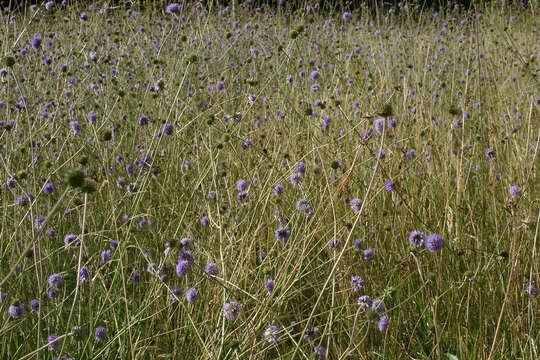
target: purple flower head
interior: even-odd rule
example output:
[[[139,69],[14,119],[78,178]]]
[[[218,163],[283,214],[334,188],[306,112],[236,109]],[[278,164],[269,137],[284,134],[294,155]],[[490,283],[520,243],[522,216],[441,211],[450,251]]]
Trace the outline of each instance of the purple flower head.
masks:
[[[397,126],[397,122],[395,118],[393,118],[389,120],[389,127],[392,128],[396,128]]]
[[[191,245],[192,241],[192,239],[188,238],[183,238],[180,240],[180,244],[184,247],[189,247]]]
[[[488,160],[492,160],[495,159],[495,150],[491,148],[488,148],[487,150],[486,148],[485,155],[488,159]]]
[[[111,260],[111,250],[108,249],[101,252],[101,258],[100,265],[103,265],[107,263]]]
[[[176,272],[179,277],[183,277],[186,276],[189,269],[190,264],[188,260],[180,260],[176,266],[175,268]]]
[[[64,283],[64,279],[62,275],[57,273],[53,273],[55,274],[51,274],[48,279],[48,283],[52,288],[56,288],[58,289]]]
[[[47,1],[49,2],[45,3],[45,9],[48,11],[52,10],[55,5],[55,2],[53,1]]]
[[[88,118],[91,123],[95,123],[97,120],[97,114],[95,112],[91,111],[90,111],[88,115]]]
[[[37,299],[31,299],[29,303],[29,308],[30,306],[31,310],[37,313],[41,312],[40,311],[40,301]]]
[[[344,21],[348,21],[352,18],[352,14],[349,12],[344,12],[342,16],[342,18]]]
[[[67,234],[64,238],[64,242],[66,247],[68,247],[72,246],[76,247],[80,246],[80,242],[81,241],[77,240],[78,236],[74,234]]]
[[[163,126],[163,133],[168,136],[172,135],[174,131],[174,128],[172,124],[168,123]]]
[[[340,239],[338,238],[333,238],[335,239],[330,240],[329,245],[328,244],[329,248],[330,249],[334,249],[338,247],[340,242]]]
[[[235,301],[231,301],[230,303],[226,303],[224,304],[222,312],[224,317],[228,320],[235,320],[240,316],[238,315],[242,312],[242,308],[240,304],[239,304]]]
[[[89,280],[90,276],[88,269],[86,266],[83,266],[80,270],[79,274],[79,278],[81,282],[84,282]]]
[[[56,301],[58,297],[59,293],[59,289],[53,287],[49,289],[47,294],[49,299],[52,301]]]
[[[54,190],[54,185],[52,183],[48,183],[44,186],[43,191],[44,193],[48,195],[49,195],[53,193],[55,189]]]
[[[385,186],[385,190],[389,192],[393,191],[395,188],[395,183],[393,181],[389,181],[387,182],[386,182]]]
[[[521,189],[518,185],[514,185],[510,187],[509,192],[512,198],[516,198],[520,195],[521,191]]]
[[[205,267],[205,271],[208,275],[213,276],[217,276],[219,272],[219,271],[218,267],[216,263],[207,263]]]
[[[274,190],[274,195],[277,196],[281,196],[279,195],[283,194],[284,190],[283,186],[280,184],[276,185],[276,186]]]
[[[265,280],[265,284],[268,294],[268,295],[272,295],[272,294],[274,290],[275,285],[275,281],[272,279],[267,279]]]
[[[279,333],[280,331],[277,325],[269,325],[265,330],[263,334],[264,339],[268,342],[271,343],[276,343],[281,335]]]
[[[301,175],[301,174],[297,172],[293,172],[290,176],[290,183],[295,186],[301,183],[302,180]]]
[[[248,201],[249,203],[249,196],[247,192],[246,191],[242,191],[237,194],[236,199],[239,204],[246,204]]]
[[[373,250],[371,249],[365,249],[363,253],[364,260],[369,262],[373,260],[375,256],[375,254]]]
[[[79,122],[75,120],[71,120],[69,124],[70,128],[74,134],[75,135],[79,135],[81,131],[82,128]]]
[[[311,85],[310,90],[314,93],[318,93],[320,91],[320,87],[319,85],[315,83],[316,84]]]
[[[277,241],[284,242],[288,240],[290,238],[291,232],[288,228],[284,227],[279,227],[275,232],[275,237]]]
[[[57,350],[56,349],[62,345],[62,339],[58,339],[58,336],[54,334],[50,335],[47,337],[49,348],[51,351]]]
[[[429,235],[428,235],[425,241],[425,246],[427,250],[433,253],[435,253],[439,251],[443,248],[444,242],[442,236],[441,236],[437,234],[433,233]]]
[[[323,131],[328,131],[330,126],[331,120],[330,116],[324,116],[323,119]]]
[[[378,322],[378,327],[379,331],[384,332],[386,331],[389,325],[389,320],[385,315],[381,316]]]
[[[363,288],[365,284],[361,277],[357,275],[355,275],[351,277],[351,281],[350,282],[354,292],[358,292],[359,291]]]
[[[422,246],[424,242],[425,237],[423,233],[415,230],[416,231],[412,231],[409,236],[409,242],[411,245],[412,246],[418,248]]]
[[[300,161],[297,165],[297,170],[299,174],[304,174],[306,170],[306,166],[304,162]]]
[[[386,310],[386,308],[384,302],[380,299],[376,299],[372,301],[371,309],[374,311],[379,315],[382,315]]]
[[[408,159],[414,159],[416,157],[416,153],[415,150],[411,150],[413,149],[409,150],[405,154]]]
[[[319,72],[315,70],[310,73],[310,78],[313,80],[315,80],[319,78],[320,76]]]
[[[176,13],[180,13],[182,9],[182,5],[180,5],[176,3],[170,3],[166,8],[165,12],[168,14]]]
[[[366,311],[372,307],[373,302],[370,296],[366,295],[362,295],[364,296],[360,296],[357,302],[361,312],[365,312]]]
[[[178,286],[173,286],[170,291],[169,294],[169,299],[171,299],[173,301],[179,300],[179,299],[183,294],[183,293],[182,289]]]
[[[359,238],[358,238],[354,240],[354,244],[358,251],[361,251],[363,249],[363,245],[364,245],[362,240]]]
[[[98,341],[103,341],[106,339],[107,335],[107,329],[104,327],[100,326],[96,328],[95,333],[95,339]]]
[[[528,283],[525,287],[525,293],[528,293],[529,295],[536,296],[537,292],[537,289],[534,284]]]
[[[210,222],[208,217],[209,216],[205,215],[201,218],[201,222],[202,226],[206,227],[208,226]]]
[[[144,126],[148,124],[149,120],[150,120],[148,116],[144,115],[141,115],[138,120],[138,124],[141,126]]]
[[[385,124],[385,119],[383,118],[379,118],[374,121],[374,129],[380,134],[382,134],[384,130]]]
[[[140,270],[136,269],[137,270],[134,270],[130,277],[130,281],[136,284],[140,283],[141,279],[142,281],[142,276]]]
[[[190,288],[186,293],[186,298],[189,303],[195,303],[198,299],[198,294],[196,289],[194,288]]]
[[[246,181],[242,179],[238,181],[236,185],[236,189],[241,192],[244,191],[246,191],[248,189],[249,183]]]
[[[311,208],[309,200],[301,199],[297,201],[296,206],[297,211],[309,213],[311,210]]]
[[[89,18],[88,14],[83,12],[82,14],[81,12],[80,19],[84,21],[85,21],[89,19]]]
[[[320,345],[315,347],[315,351],[319,359],[323,359],[325,358],[327,353],[327,349],[324,346]]]
[[[225,88],[225,83],[222,81],[220,81],[216,83],[216,90],[221,91],[223,91]]]
[[[8,314],[13,318],[18,318],[24,315],[24,304],[19,302],[15,302],[15,303],[10,305],[8,308]]]
[[[39,34],[35,34],[33,38],[31,40],[31,45],[33,49],[37,51],[41,48],[42,40],[41,36]]]

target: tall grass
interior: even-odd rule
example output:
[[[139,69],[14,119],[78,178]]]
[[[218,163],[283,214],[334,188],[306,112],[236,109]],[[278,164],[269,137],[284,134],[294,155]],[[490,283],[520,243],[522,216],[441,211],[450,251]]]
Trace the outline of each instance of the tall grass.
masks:
[[[2,12],[0,47],[3,58],[0,93],[1,224],[0,229],[0,359],[40,359],[60,357],[83,359],[311,359],[325,356],[330,359],[538,359],[538,243],[540,212],[540,179],[539,172],[540,112],[538,6],[532,0],[527,8],[491,6],[473,11],[450,8],[437,14],[409,5],[376,16],[319,13],[316,7],[291,13],[286,5],[273,10],[239,6],[232,10],[187,5],[170,13],[157,6],[139,12],[124,8],[56,6],[47,11],[44,5],[18,13]],[[357,300],[365,294],[384,303],[384,308],[367,307]],[[424,233],[423,246],[413,247],[408,236],[415,230]],[[223,307],[235,300],[242,310],[226,319]],[[430,233],[443,236],[441,251],[426,243]],[[31,309],[30,300],[40,300],[39,312]],[[99,326],[106,328],[106,337],[94,334]],[[59,273],[64,281],[54,282],[50,275]],[[363,286],[350,280],[353,276],[361,276]],[[205,266],[216,263],[217,276]],[[273,290],[266,287],[268,279],[276,281]],[[169,296],[176,285],[183,293]]]

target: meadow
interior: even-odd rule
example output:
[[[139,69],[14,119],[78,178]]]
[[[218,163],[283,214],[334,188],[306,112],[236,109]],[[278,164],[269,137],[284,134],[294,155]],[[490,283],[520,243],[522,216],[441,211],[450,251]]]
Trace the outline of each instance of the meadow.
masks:
[[[470,9],[452,5],[437,12],[406,2],[372,12],[362,6],[354,10],[324,11],[315,4],[293,10],[288,2],[260,9],[247,2],[228,7],[155,3],[144,8],[110,7],[104,2],[69,4],[51,0],[37,6],[0,12],[0,35],[0,359],[538,359],[540,338],[538,309],[540,198],[540,26],[538,1],[509,5],[496,2]]]

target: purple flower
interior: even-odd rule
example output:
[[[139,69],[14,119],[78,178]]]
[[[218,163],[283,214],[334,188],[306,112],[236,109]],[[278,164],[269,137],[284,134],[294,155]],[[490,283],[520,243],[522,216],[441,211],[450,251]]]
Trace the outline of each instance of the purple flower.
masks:
[[[487,150],[486,148],[485,155],[488,159],[489,160],[493,160],[495,157],[495,150],[491,148],[488,148]]]
[[[416,153],[415,150],[411,150],[413,149],[409,150],[405,154],[408,159],[414,159],[416,157]]]
[[[266,279],[265,281],[265,285],[269,296],[270,295],[273,293],[275,285],[275,281],[272,279]]]
[[[310,92],[317,93],[320,91],[320,86],[317,84],[313,84],[310,89],[312,91]]]
[[[536,296],[537,292],[537,289],[534,284],[528,283],[525,287],[525,293],[527,293],[531,295]]]
[[[84,21],[85,21],[89,19],[89,18],[88,14],[83,12],[82,14],[81,12],[80,19]]]
[[[40,301],[37,299],[31,299],[29,303],[29,308],[30,306],[31,310],[37,313],[39,313],[40,309]]]
[[[274,325],[269,325],[265,330],[263,334],[264,339],[270,343],[276,343],[280,337],[279,330],[278,326]]]
[[[512,198],[515,198],[519,196],[521,192],[521,188],[517,185],[514,185],[510,187],[509,192]]]
[[[131,275],[130,279],[133,283],[138,284],[142,279],[141,273],[140,270],[136,269],[136,271],[135,269]]]
[[[79,274],[79,278],[81,282],[83,282],[87,281],[90,277],[90,275],[87,267],[85,266],[83,266],[80,270]]]
[[[330,126],[331,120],[330,116],[324,116],[323,119],[323,131],[328,131]]]
[[[374,121],[374,127],[376,131],[380,134],[382,134],[384,130],[385,124],[385,119],[383,118],[379,118]]]
[[[193,303],[197,301],[198,297],[197,290],[194,288],[190,288],[186,293],[186,298],[189,303]]]
[[[320,76],[319,72],[315,70],[310,73],[310,78],[313,80],[315,80],[319,78]]]
[[[349,12],[344,12],[342,16],[342,18],[344,21],[348,21],[352,18],[352,14]]]
[[[48,183],[44,186],[43,191],[44,193],[48,195],[49,195],[53,193],[55,189],[54,190],[54,185],[52,183]]]
[[[439,251],[443,248],[444,242],[442,236],[434,233],[429,235],[428,235],[425,241],[425,246],[427,250],[433,253],[435,253]]]
[[[387,182],[386,182],[385,186],[385,190],[389,192],[393,191],[395,188],[395,183],[393,181],[389,181]]]
[[[415,230],[416,231],[412,231],[409,236],[409,242],[412,246],[417,248],[422,246],[424,242],[425,237],[423,233]]]
[[[100,265],[103,265],[107,263],[111,260],[111,250],[105,250],[101,252],[101,258]]]
[[[361,313],[366,311],[372,307],[373,302],[370,296],[366,295],[364,295],[360,297],[359,298],[357,302],[357,303],[360,308]]]
[[[306,170],[306,166],[304,162],[303,163],[302,161],[297,164],[297,170],[299,174],[304,174]]]
[[[165,11],[167,14],[176,13],[180,13],[183,6],[176,3],[172,3],[167,6]]]
[[[79,122],[75,120],[71,120],[73,121],[70,121],[69,125],[71,129],[74,134],[75,135],[79,135],[81,131],[81,126]]]
[[[23,303],[15,302],[15,303],[10,305],[8,309],[8,311],[9,315],[13,318],[18,318],[24,315],[24,305]]]
[[[183,293],[182,289],[178,286],[173,286],[170,291],[169,294],[169,298],[173,301],[179,300],[179,299],[183,294]]]
[[[350,282],[354,292],[358,292],[359,291],[363,288],[365,284],[361,277],[357,275],[355,275],[351,277],[351,281]]]
[[[279,227],[275,232],[275,237],[277,241],[284,242],[288,240],[291,234],[290,230],[288,228],[284,227]]]
[[[33,38],[31,40],[31,45],[33,49],[37,51],[38,50],[41,48],[42,40],[41,36],[39,34],[35,34]]]
[[[224,82],[220,81],[216,83],[216,90],[221,91],[223,91],[225,89],[225,85]]]
[[[386,331],[389,325],[389,320],[385,315],[381,316],[378,322],[378,327],[379,331],[383,332]]]
[[[53,288],[59,288],[64,282],[63,276],[61,274],[55,273],[53,274],[51,274],[48,279],[48,284]]]
[[[176,272],[179,277],[183,277],[186,276],[188,271],[189,267],[190,264],[188,260],[180,260],[176,266],[175,268]]]
[[[242,307],[235,301],[231,301],[230,303],[226,303],[224,304],[222,312],[224,317],[229,320],[236,320],[241,312],[242,312]]]
[[[173,134],[174,128],[172,124],[168,123],[163,126],[163,133],[168,136]]]
[[[67,234],[64,238],[64,242],[66,247],[68,247],[72,246],[76,247],[80,246],[80,242],[81,241],[77,240],[78,236],[74,234]]]
[[[236,189],[241,192],[244,191],[246,191],[249,185],[250,184],[246,181],[242,179],[238,181],[236,185]]]
[[[373,311],[375,311],[378,315],[382,315],[385,311],[386,310],[384,302],[380,299],[376,299],[374,300],[373,301],[371,307]]]
[[[242,191],[237,194],[236,199],[239,204],[244,204],[248,202],[249,202],[249,196],[247,192],[246,191]]]
[[[359,238],[358,238],[354,240],[354,244],[358,251],[361,251],[363,248],[363,241]]]
[[[106,339],[107,335],[107,329],[104,327],[100,326],[96,328],[95,333],[95,339],[98,341],[103,341]]]
[[[281,195],[284,191],[283,185],[279,184],[277,185],[276,186],[274,190],[274,195],[277,196]]]
[[[45,9],[48,11],[53,10],[51,9],[55,6],[55,2],[53,1],[48,1],[45,5]]]
[[[210,222],[208,217],[209,216],[205,215],[201,218],[201,222],[202,226],[206,227],[208,226]]]
[[[316,352],[319,359],[324,359],[326,356],[327,351],[325,347],[321,345],[315,347],[315,352]]]
[[[375,254],[373,250],[371,249],[365,249],[363,253],[364,260],[369,262],[373,260],[375,256]]]
[[[217,276],[219,272],[219,271],[218,267],[216,263],[207,263],[205,267],[205,271],[208,275],[213,276]]]
[[[54,334],[50,335],[49,335],[47,339],[48,341],[49,349],[52,351],[56,350],[58,347],[62,345],[62,339],[58,339],[58,336]]]
[[[290,176],[290,183],[295,186],[301,183],[302,180],[301,175],[301,174],[297,172],[293,172]]]

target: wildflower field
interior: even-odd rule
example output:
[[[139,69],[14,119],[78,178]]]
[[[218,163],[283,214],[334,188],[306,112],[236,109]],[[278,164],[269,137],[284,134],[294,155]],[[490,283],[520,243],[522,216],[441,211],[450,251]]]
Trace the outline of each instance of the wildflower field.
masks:
[[[0,22],[0,359],[540,359],[538,311],[540,198],[540,6],[532,0],[524,4],[496,1],[468,9],[456,4],[434,11],[404,0],[394,7],[327,10],[313,2],[296,9],[287,0],[259,8],[248,1],[225,7],[214,4],[146,2],[146,7],[56,0],[25,8],[1,10]]]

